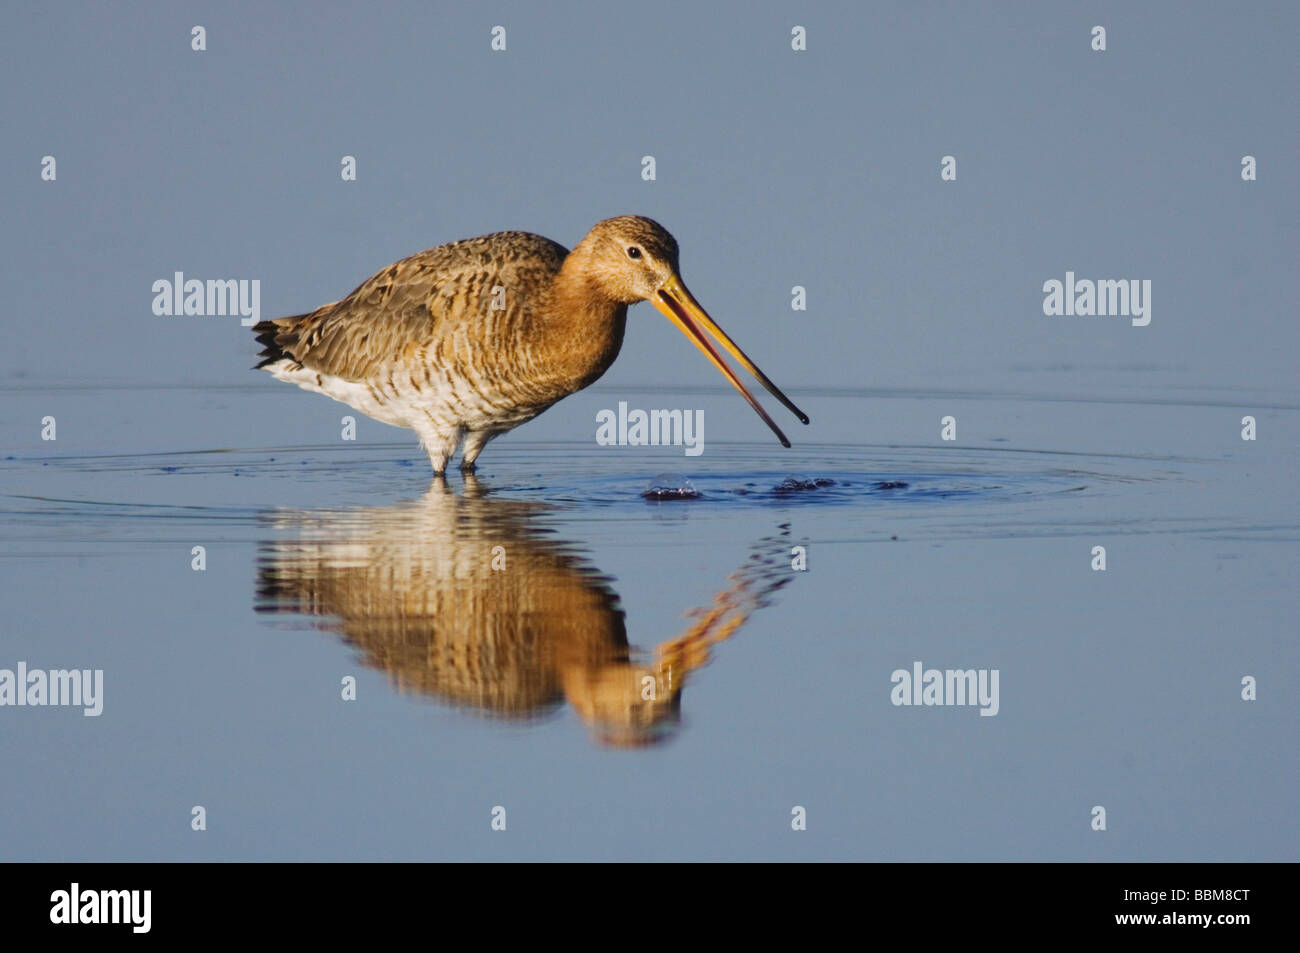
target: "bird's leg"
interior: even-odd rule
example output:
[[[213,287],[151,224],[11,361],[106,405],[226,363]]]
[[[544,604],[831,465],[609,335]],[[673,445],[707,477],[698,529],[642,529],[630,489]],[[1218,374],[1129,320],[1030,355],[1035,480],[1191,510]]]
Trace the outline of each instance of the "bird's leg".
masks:
[[[494,431],[471,431],[466,434],[462,457],[461,468],[463,472],[470,473],[474,472],[476,465],[475,461],[486,444],[497,435]]]
[[[413,427],[417,434],[423,447],[428,455],[435,475],[444,474],[460,440],[463,431],[460,427],[440,428],[428,425]]]

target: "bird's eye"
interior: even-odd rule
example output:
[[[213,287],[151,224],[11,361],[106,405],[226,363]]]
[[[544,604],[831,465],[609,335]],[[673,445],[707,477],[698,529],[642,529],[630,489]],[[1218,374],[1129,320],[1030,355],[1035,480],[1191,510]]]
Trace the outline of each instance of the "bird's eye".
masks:
[[[632,259],[639,259],[642,257],[642,253],[641,249],[635,246],[632,246],[627,249],[627,256]]]

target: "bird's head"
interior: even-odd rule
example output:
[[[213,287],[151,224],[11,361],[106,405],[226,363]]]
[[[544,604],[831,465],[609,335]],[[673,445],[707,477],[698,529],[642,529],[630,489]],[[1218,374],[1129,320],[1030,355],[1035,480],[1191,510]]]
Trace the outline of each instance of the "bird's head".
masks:
[[[628,215],[607,219],[594,226],[574,250],[564,269],[575,279],[580,273],[580,280],[597,295],[623,306],[647,299],[691,340],[736,388],[787,448],[789,441],[724,360],[714,342],[748,370],[775,397],[806,425],[809,420],[721,329],[689,292],[680,276],[678,243],[664,227],[647,217]]]
[[[678,273],[678,244],[671,234],[657,222],[645,217],[627,215],[607,219],[594,226],[576,249],[582,255],[585,274],[612,300],[625,305],[653,298],[658,290]]]
[[[596,667],[580,667],[566,673],[564,687],[567,698],[590,728],[593,738],[603,745],[614,747],[641,747],[661,743],[673,737],[681,725],[681,690],[673,686],[654,668],[624,661]]]

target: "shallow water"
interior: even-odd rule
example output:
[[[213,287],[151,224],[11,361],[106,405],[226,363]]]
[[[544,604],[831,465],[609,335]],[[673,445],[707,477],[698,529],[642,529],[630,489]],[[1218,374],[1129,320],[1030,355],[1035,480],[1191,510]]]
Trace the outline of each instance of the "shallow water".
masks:
[[[1091,398],[1068,373],[1044,370],[1004,389],[794,391],[815,421],[784,451],[727,391],[583,392],[486,450],[477,478],[433,482],[413,437],[364,420],[355,443],[336,439],[341,405],[271,386],[146,388],[88,382],[37,388],[11,380],[0,470],[1,667],[103,668],[104,714],[92,719],[68,709],[12,708],[0,744],[6,779],[0,850],[8,858],[934,858],[1295,859],[1296,716],[1287,679],[1296,671],[1297,395],[1278,391],[1213,392],[1124,381]],[[703,407],[707,451],[595,446],[594,410],[626,398],[636,406]],[[999,670],[999,710],[892,705],[892,672],[925,667]],[[663,474],[691,481],[698,498],[654,502],[641,496]],[[956,415],[960,440],[940,442],[939,417]],[[1261,439],[1241,441],[1239,419],[1257,416]],[[1240,700],[1244,675],[1259,678],[1259,700]],[[38,439],[45,414],[58,418],[58,440]],[[189,830],[194,804],[206,807],[208,830]],[[790,831],[793,806],[807,808],[808,830]],[[1106,806],[1108,830],[1090,830],[1092,807]],[[489,828],[496,805],[507,809],[507,834]],[[1107,547],[1106,572],[1091,570],[1096,545]],[[344,677],[356,677],[356,701],[341,700]],[[206,569],[191,569],[193,546],[205,547]]]

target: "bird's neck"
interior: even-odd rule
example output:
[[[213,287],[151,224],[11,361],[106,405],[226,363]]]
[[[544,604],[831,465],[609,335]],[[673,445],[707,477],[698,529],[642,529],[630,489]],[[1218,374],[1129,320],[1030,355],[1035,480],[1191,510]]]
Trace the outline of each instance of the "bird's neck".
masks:
[[[622,344],[626,323],[627,305],[612,298],[587,271],[580,247],[569,255],[553,281],[547,314],[548,338],[553,343],[552,364],[573,380],[575,390],[586,386],[603,374],[617,356]]]

